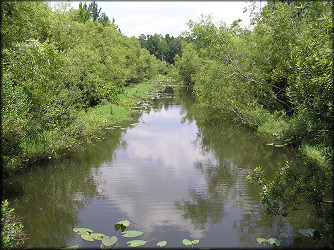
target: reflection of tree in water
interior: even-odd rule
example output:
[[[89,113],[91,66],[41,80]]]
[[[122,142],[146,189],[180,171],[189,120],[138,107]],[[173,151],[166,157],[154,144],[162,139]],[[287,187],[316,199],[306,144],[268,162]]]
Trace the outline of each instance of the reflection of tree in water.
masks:
[[[15,210],[18,216],[22,218],[25,230],[30,238],[25,242],[32,247],[64,247],[67,241],[71,240],[73,226],[78,222],[76,216],[79,209],[82,209],[87,202],[98,194],[96,190],[96,185],[90,173],[90,165],[81,163],[79,168],[74,162],[63,162],[64,165],[53,165],[33,170],[31,174],[21,179],[24,187],[24,192],[20,198],[15,201]]]
[[[219,223],[228,212],[226,209],[226,203],[241,212],[241,217],[236,218],[234,230],[238,231],[239,238],[240,242],[246,246],[252,245],[256,245],[256,237],[271,237],[278,236],[288,225],[286,220],[277,220],[277,218],[266,216],[262,207],[259,194],[260,188],[250,183],[245,177],[257,166],[262,166],[269,175],[273,173],[275,169],[282,166],[291,157],[282,150],[266,146],[264,141],[259,139],[257,135],[248,129],[231,122],[213,120],[210,122],[205,118],[204,111],[189,102],[184,111],[185,115],[184,120],[191,120],[195,118],[199,131],[196,139],[193,143],[200,149],[205,159],[195,163],[194,166],[203,177],[207,185],[207,194],[199,193],[193,190],[190,191],[190,200],[184,201],[177,201],[175,204],[176,208],[182,211],[185,219],[190,219],[194,225],[203,229],[210,220],[213,223]],[[255,244],[250,243],[255,241]]]
[[[175,207],[180,210],[184,211],[183,217],[186,219],[190,219],[192,223],[196,229],[201,229],[201,230],[205,229],[209,219],[210,219],[213,224],[219,223],[223,217],[223,202],[219,199],[214,199],[207,197],[203,194],[198,193],[193,189],[190,193],[191,201],[175,201]]]
[[[17,216],[20,217],[24,225],[24,229],[30,238],[26,242],[26,246],[35,247],[47,247],[54,248],[65,247],[67,243],[72,240],[73,234],[72,230],[77,223],[78,225],[77,213],[87,205],[95,197],[99,197],[99,192],[97,184],[92,171],[98,171],[99,166],[105,162],[109,162],[113,159],[115,149],[121,144],[120,140],[123,130],[117,129],[112,131],[109,137],[101,142],[90,145],[80,152],[73,153],[69,158],[58,161],[54,164],[34,168],[10,181],[16,184],[20,184],[22,188],[20,193],[13,194],[9,197],[10,203],[14,206]]]
[[[175,101],[179,104],[181,104],[181,115],[183,115],[182,120],[181,118],[181,123],[185,123],[187,121],[190,123],[194,121],[195,119],[195,114],[198,109],[196,102],[195,104],[195,99],[194,95],[188,87],[180,87],[182,88],[177,88],[175,96]]]

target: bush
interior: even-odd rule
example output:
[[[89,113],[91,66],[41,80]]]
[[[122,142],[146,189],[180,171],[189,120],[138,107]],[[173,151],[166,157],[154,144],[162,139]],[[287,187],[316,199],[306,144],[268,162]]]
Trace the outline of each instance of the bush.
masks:
[[[15,217],[13,208],[9,208],[9,205],[8,200],[6,200],[2,202],[1,207],[1,247],[2,249],[7,248],[16,248],[22,246],[27,237],[23,230],[24,227],[22,223]]]

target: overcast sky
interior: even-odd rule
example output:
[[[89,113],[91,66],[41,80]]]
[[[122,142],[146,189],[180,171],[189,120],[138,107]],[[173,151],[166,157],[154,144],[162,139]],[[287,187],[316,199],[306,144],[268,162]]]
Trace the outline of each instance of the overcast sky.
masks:
[[[187,23],[191,19],[195,21],[199,18],[201,14],[211,14],[215,21],[224,21],[228,25],[240,18],[243,20],[242,25],[244,26],[249,25],[249,15],[251,2],[241,1],[96,1],[97,5],[102,8],[101,12],[105,12],[110,19],[114,18],[116,23],[124,35],[137,37],[141,34],[153,34],[158,33],[163,35],[167,34],[176,37],[188,29]],[[77,9],[79,5],[79,1],[77,2],[71,1],[71,7]],[[266,4],[263,2],[256,2],[257,5],[262,7]],[[245,7],[248,7],[246,12],[243,13]],[[53,7],[58,2],[52,2]],[[90,3],[90,0],[85,3]]]

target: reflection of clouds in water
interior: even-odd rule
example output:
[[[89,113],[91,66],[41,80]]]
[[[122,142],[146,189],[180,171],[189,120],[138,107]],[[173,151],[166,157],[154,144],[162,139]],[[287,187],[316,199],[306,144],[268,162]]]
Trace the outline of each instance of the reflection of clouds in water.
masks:
[[[116,149],[116,160],[111,163],[104,163],[100,169],[102,174],[98,178],[100,183],[102,183],[105,196],[114,201],[118,208],[130,219],[136,222],[138,227],[148,233],[153,231],[155,227],[174,226],[189,232],[192,238],[199,238],[203,236],[204,230],[197,229],[190,220],[184,220],[182,212],[175,209],[175,201],[183,199],[189,199],[189,189],[196,189],[200,191],[207,186],[203,178],[199,178],[193,163],[203,158],[198,150],[192,144],[196,137],[197,129],[195,123],[181,124],[180,106],[173,106],[166,110],[162,110],[158,112],[151,111],[149,115],[145,113],[141,119],[149,126],[138,126],[128,129],[123,138],[127,143],[126,149]]]
[[[187,168],[193,168],[192,163],[199,158],[201,158],[200,152],[191,145],[191,141],[195,140],[197,131],[196,124],[182,125],[179,124],[180,116],[179,109],[175,109],[163,110],[159,112],[161,113],[151,112],[150,117],[144,116],[143,119],[152,126],[147,127],[141,126],[135,128],[135,133],[131,133],[131,130],[128,131],[131,137],[128,141],[128,148],[127,153],[133,158],[141,159],[146,158],[161,162],[164,166],[168,165],[172,170],[183,169],[181,172]]]

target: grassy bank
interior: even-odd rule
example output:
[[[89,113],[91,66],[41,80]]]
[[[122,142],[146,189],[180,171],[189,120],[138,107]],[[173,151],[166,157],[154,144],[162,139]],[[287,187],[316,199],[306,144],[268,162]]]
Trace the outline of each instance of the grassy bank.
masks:
[[[312,159],[316,161],[320,164],[325,164],[326,159],[325,155],[328,148],[323,143],[319,143],[316,137],[311,134],[303,124],[296,125],[296,121],[294,119],[284,116],[272,115],[264,118],[265,121],[257,127],[257,132],[266,134],[273,137],[273,144],[281,146],[290,146],[297,149],[300,154],[308,158]]]
[[[41,138],[32,142],[28,141],[24,141],[23,152],[19,155],[10,159],[6,159],[6,164],[3,169],[5,175],[11,175],[16,173],[43,161],[48,161],[62,157],[67,153],[94,141],[101,139],[104,134],[105,128],[127,121],[131,120],[132,108],[139,99],[147,98],[151,92],[159,89],[157,82],[163,76],[158,76],[150,80],[126,87],[119,96],[117,102],[113,103],[105,101],[98,105],[87,109],[78,111],[71,124],[64,129],[57,128],[43,132],[40,136]]]

